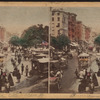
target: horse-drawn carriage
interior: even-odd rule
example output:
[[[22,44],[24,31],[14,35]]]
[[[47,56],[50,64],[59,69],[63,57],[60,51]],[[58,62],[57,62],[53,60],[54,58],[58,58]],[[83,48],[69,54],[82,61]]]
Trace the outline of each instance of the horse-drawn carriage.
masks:
[[[90,62],[90,58],[89,54],[85,53],[81,53],[78,57],[78,59],[79,69],[86,68],[88,67]]]
[[[48,66],[49,58],[40,58],[42,59],[38,59],[37,65],[37,69],[39,73],[41,78],[43,77],[47,78],[48,76]]]

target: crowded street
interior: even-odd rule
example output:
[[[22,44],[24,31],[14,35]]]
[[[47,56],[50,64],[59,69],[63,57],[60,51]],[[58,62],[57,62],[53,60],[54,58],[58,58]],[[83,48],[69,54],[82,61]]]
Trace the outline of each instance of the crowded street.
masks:
[[[64,71],[62,79],[61,87],[62,87],[60,92],[63,93],[69,92],[68,89],[70,86],[71,88],[71,85],[75,82],[76,78],[75,77],[75,73],[74,73],[77,68],[78,68],[78,64],[77,55],[74,51],[74,55],[73,59],[69,59],[68,62],[68,69]]]
[[[44,77],[44,75],[43,77],[41,71],[39,75],[38,70],[38,68],[36,68],[40,66],[36,66],[35,67],[35,63],[31,60],[34,58],[27,58],[23,57],[22,53],[19,51],[17,54],[15,53],[17,48],[14,49],[12,46],[13,50],[12,51],[10,46],[7,50],[7,51],[2,50],[2,52],[0,56],[2,55],[4,57],[1,59],[5,60],[3,62],[3,66],[1,67],[1,76],[3,75],[2,73],[6,73],[5,74],[4,78],[7,80],[9,81],[7,82],[11,82],[10,87],[8,91],[3,91],[3,87],[1,82],[1,92],[7,92],[11,93],[9,92],[13,93],[11,92],[20,93],[34,92],[38,92],[42,90],[36,89],[42,85],[44,87],[40,87],[43,88],[45,89],[41,91],[43,92],[47,92],[47,85],[45,85],[44,83],[48,84],[47,83],[48,80],[47,79],[46,80],[47,76]],[[40,55],[38,54],[39,59],[41,60],[43,56],[43,55],[41,52]],[[21,59],[19,63],[19,61],[18,58],[19,60],[19,55],[21,55]],[[47,48],[42,50],[46,50],[46,52],[48,52]],[[45,55],[45,59],[47,56],[49,55]],[[10,80],[8,77],[10,74]],[[6,81],[5,84],[7,84]],[[37,61],[38,63],[38,58]],[[36,50],[38,50],[37,48]],[[46,65],[45,67],[47,67]],[[3,81],[2,79],[1,81]],[[34,86],[35,84],[35,88]],[[33,91],[32,89],[33,87]],[[29,56],[29,53],[28,54]]]
[[[90,58],[88,59],[90,59],[88,64],[86,68],[83,66],[87,73],[91,73],[91,76],[93,73],[94,77],[95,77],[93,82],[95,83],[93,84],[96,84],[94,87],[93,93],[99,93],[100,83],[100,79],[99,74],[98,76],[100,66],[99,65],[99,60],[97,63],[97,59],[99,59],[100,55],[98,56],[96,55],[100,54],[96,52],[98,51],[92,52],[94,51],[85,50],[89,52],[86,54],[84,53],[80,53],[79,56],[76,50],[72,50],[69,52],[71,52],[73,57],[71,58],[69,58],[67,57],[66,62],[68,62],[67,69],[65,69],[63,70],[60,65],[60,71],[61,69],[63,73],[59,73],[59,75],[61,74],[62,76],[59,82],[60,88],[58,87],[59,89],[55,91],[51,89],[51,92],[56,93],[54,92],[59,93],[79,93],[79,86],[82,79],[84,79],[84,70],[82,70],[81,65],[79,67],[79,62],[78,58],[79,58],[81,54],[83,58],[84,55],[85,57],[88,56],[87,54],[90,54]],[[77,75],[76,72],[76,68],[77,70]],[[67,56],[69,55],[67,53],[67,55],[65,54]],[[86,92],[89,93],[89,91]],[[64,57],[65,57],[65,56],[61,56]],[[84,91],[83,93],[85,93]]]

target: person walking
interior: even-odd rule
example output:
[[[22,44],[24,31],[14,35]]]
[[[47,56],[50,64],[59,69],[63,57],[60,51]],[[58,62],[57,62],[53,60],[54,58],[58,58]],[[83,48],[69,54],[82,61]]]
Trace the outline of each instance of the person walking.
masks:
[[[18,58],[18,64],[22,63],[21,62],[21,58]]]
[[[23,76],[24,66],[22,63],[21,70]]]
[[[9,72],[8,79],[8,80],[10,84],[10,86],[14,86],[13,78],[12,77],[10,73]]]
[[[29,70],[28,65],[26,65],[26,76],[28,76],[28,72]]]
[[[98,82],[97,78],[95,74],[96,73],[93,73],[92,78],[94,85],[94,86],[98,86],[99,85]]]
[[[78,70],[76,68],[75,73],[76,77],[79,78]]]
[[[19,84],[21,77],[21,73],[20,75],[19,69],[17,73],[17,78]]]
[[[97,73],[97,76],[100,77],[100,68]]]

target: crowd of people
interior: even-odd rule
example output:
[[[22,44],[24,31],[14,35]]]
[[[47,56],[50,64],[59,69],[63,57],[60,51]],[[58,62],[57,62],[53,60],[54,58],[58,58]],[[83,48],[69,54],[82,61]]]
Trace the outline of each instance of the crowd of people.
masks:
[[[0,75],[0,92],[2,92],[2,86],[3,88],[5,85],[6,90],[5,88],[6,92],[9,91],[11,86],[16,86],[14,85],[21,82],[21,80],[24,80],[21,78],[25,77],[23,78],[29,78],[33,76],[34,75],[39,75],[38,65],[34,62],[36,60],[37,62],[37,59],[35,55],[30,49],[31,48],[24,48],[19,46],[15,46],[9,45],[9,52],[11,55],[11,57],[8,57],[11,63],[12,64],[8,66],[12,66],[13,70],[12,68],[13,72],[12,70],[10,73],[9,68],[5,70],[3,69],[5,69],[5,65],[4,64],[1,68],[0,66],[1,70]],[[8,48],[6,51],[2,50],[2,54],[8,52]],[[14,81],[15,77],[17,81],[16,82],[15,84],[15,81],[15,79]]]
[[[89,87],[91,91],[91,93],[93,93],[95,86],[99,86],[98,79],[97,77],[100,77],[100,70],[98,62],[97,63],[98,67],[98,71],[96,72],[94,72],[90,67],[90,70],[87,66],[87,68],[83,68],[80,70],[76,69],[75,72],[76,77],[78,80],[79,78],[81,83],[79,85],[78,91],[82,93],[86,92],[86,87]],[[97,59],[96,60],[97,62]],[[91,87],[91,85],[92,85],[92,86]]]

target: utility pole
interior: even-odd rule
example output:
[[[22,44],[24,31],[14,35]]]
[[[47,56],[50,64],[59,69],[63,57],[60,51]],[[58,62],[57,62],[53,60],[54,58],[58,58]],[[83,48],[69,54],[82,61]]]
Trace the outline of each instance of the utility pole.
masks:
[[[48,93],[50,93],[50,45],[51,33],[51,19],[52,15],[51,17],[52,13],[51,15],[52,11],[52,7],[49,8],[49,15],[50,13],[49,17],[50,15],[49,19],[50,17],[49,24],[49,36],[48,34],[49,38],[48,37],[49,41],[49,50],[48,53],[49,51],[49,56],[48,69]]]

